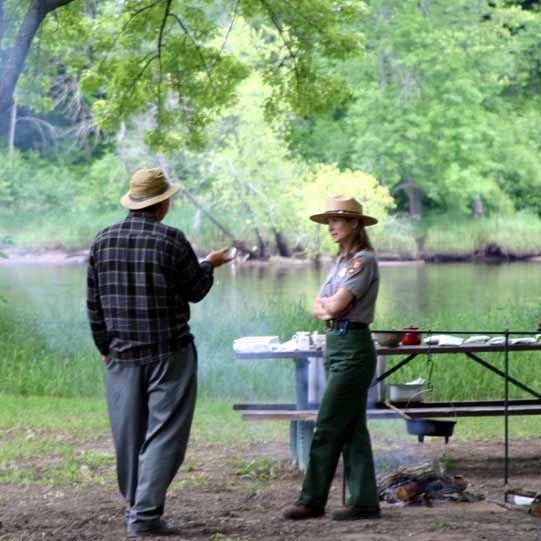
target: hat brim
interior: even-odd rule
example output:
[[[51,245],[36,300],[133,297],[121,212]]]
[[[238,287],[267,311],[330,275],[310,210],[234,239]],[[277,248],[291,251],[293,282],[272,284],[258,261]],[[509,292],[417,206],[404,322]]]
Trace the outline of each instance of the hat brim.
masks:
[[[124,195],[120,200],[121,205],[126,208],[132,210],[139,210],[150,206],[170,198],[181,189],[179,184],[171,184],[169,188],[164,192],[156,196],[147,199],[141,200],[137,200],[132,198],[129,192]]]
[[[370,216],[358,214],[358,213],[343,211],[338,211],[334,212],[328,212],[317,214],[310,216],[311,220],[320,224],[327,224],[330,217],[343,218],[352,218],[359,219],[364,227],[369,226],[377,224],[378,220]]]

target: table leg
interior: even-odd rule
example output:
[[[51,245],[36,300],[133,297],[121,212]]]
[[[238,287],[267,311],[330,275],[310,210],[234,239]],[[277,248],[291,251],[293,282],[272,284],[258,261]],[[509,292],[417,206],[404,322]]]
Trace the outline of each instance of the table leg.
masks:
[[[314,422],[310,421],[293,421],[290,426],[290,447],[296,463],[303,473],[306,470],[314,426]],[[306,358],[296,360],[295,371],[296,369],[296,404],[297,410],[307,409],[309,407],[308,396],[308,372],[309,360]]]
[[[308,368],[309,362],[307,358],[296,359],[295,369],[296,391],[296,401],[297,409],[304,409],[308,407]]]
[[[306,471],[308,463],[315,422],[311,421],[297,421],[296,440],[297,465],[302,472]]]
[[[296,463],[298,466],[298,448],[297,443],[298,425],[298,421],[290,421],[289,438],[289,442],[290,452]]]

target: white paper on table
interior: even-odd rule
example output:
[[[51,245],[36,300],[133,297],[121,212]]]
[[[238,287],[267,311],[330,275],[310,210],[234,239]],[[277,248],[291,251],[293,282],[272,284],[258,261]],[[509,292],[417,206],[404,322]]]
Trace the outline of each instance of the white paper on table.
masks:
[[[486,335],[472,335],[464,340],[463,345],[470,344],[481,344],[486,343],[490,340],[490,336]]]
[[[295,338],[289,340],[279,344],[276,348],[275,351],[294,351],[298,349],[297,346],[297,342]]]
[[[249,336],[247,337],[242,337],[235,340],[234,339],[233,346],[234,351],[244,353],[253,352],[255,353],[273,351],[280,345],[278,336]]]
[[[532,344],[536,343],[536,338],[532,337],[519,337],[521,338],[516,338],[511,340],[512,345],[513,344]]]
[[[425,344],[430,345],[449,346],[453,346],[462,345],[463,341],[462,338],[449,335],[442,334],[440,335],[433,335],[428,337],[424,340]]]

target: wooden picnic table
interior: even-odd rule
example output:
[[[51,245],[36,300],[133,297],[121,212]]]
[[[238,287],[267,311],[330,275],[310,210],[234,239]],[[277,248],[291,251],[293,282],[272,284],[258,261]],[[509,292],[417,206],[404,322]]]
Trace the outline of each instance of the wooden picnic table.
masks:
[[[541,343],[520,344],[507,341],[501,344],[473,343],[458,345],[433,345],[425,344],[409,346],[385,347],[376,344],[378,359],[378,369],[372,385],[376,391],[372,393],[373,401],[369,400],[368,417],[379,419],[397,418],[398,414],[386,405],[382,386],[387,378],[406,365],[419,355],[430,356],[461,354],[504,379],[502,398],[497,400],[439,402],[421,401],[406,403],[395,403],[411,418],[485,416],[506,415],[506,465],[508,440],[507,429],[507,415],[541,414],[541,393],[518,379],[509,375],[508,364],[508,354],[512,352],[541,351]],[[306,468],[314,424],[323,387],[316,377],[323,354],[321,349],[298,350],[292,349],[287,351],[235,352],[237,359],[251,362],[290,359],[295,363],[296,402],[279,404],[265,403],[235,404],[233,408],[241,412],[244,420],[290,420],[290,446],[292,454],[300,469]],[[505,367],[503,371],[482,357],[494,353],[505,353]],[[514,384],[533,398],[524,399],[508,399],[508,384]],[[386,370],[386,357],[401,356],[401,360]]]

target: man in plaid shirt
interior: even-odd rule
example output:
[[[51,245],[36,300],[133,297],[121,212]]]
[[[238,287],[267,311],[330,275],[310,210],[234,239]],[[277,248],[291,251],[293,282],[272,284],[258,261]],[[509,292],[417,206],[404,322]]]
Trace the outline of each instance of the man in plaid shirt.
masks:
[[[203,262],[198,261],[191,246],[181,231],[161,223],[169,208],[170,199],[179,189],[178,185],[170,184],[160,169],[142,169],[134,174],[130,183],[130,190],[120,201],[130,212],[126,218],[100,232],[91,246],[87,274],[87,309],[93,339],[106,364],[106,395],[117,460],[117,472],[119,487],[128,504],[128,539],[179,534],[180,530],[167,524],[162,518],[167,489],[183,461],[188,441],[195,404],[197,380],[197,354],[189,327],[190,303],[202,300],[213,285],[213,269],[229,261],[226,250],[210,252]]]

